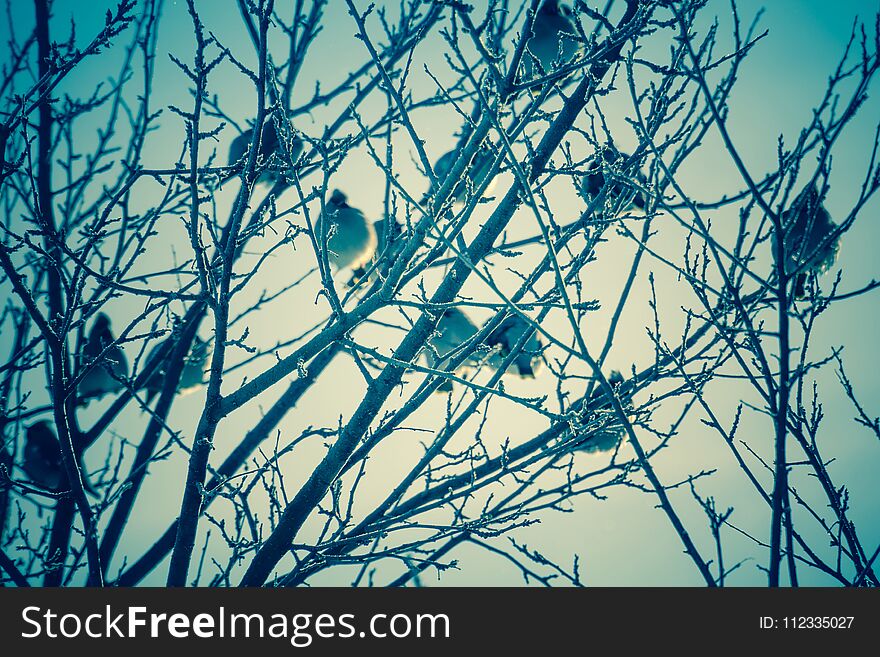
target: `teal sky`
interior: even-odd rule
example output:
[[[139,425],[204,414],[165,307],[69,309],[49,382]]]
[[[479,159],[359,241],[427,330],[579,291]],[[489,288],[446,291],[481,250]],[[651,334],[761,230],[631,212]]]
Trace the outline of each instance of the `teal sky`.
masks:
[[[877,2],[850,0],[831,3],[818,0],[740,0],[738,9],[746,24],[763,7],[761,26],[769,31],[742,68],[730,108],[729,127],[746,164],[758,173],[772,170],[779,136],[792,144],[838,62],[856,18],[877,10]],[[666,517],[655,508],[657,498],[631,488],[613,487],[605,500],[576,498],[569,513],[541,513],[540,524],[515,532],[515,539],[568,566],[578,553],[584,582],[591,585],[700,585],[699,574],[685,555]],[[852,421],[853,412],[830,368],[817,376],[826,416],[820,439],[836,482],[849,486],[853,501],[852,516],[871,552],[880,540],[880,500],[876,486],[877,439]],[[716,435],[695,414],[653,464],[664,482],[672,484],[699,470],[718,470],[700,483],[700,493],[716,497],[719,507],[735,507],[732,521],[745,532],[766,537],[770,516]],[[841,303],[823,317],[813,337],[814,355],[844,344],[848,373],[867,409],[880,406],[875,333],[880,317],[876,293]],[[326,28],[315,43],[294,93],[293,107],[307,101],[317,82],[328,89],[368,58],[363,45],[351,37],[356,29],[342,1],[330,0]],[[153,466],[119,553],[135,559],[178,513],[185,461],[178,455]],[[281,426],[281,438],[296,436],[307,425],[333,426],[350,415],[366,389],[350,358],[339,358]],[[872,95],[835,148],[828,207],[833,216],[850,208],[864,174],[880,106]],[[167,57],[170,53],[189,63],[194,40],[184,1],[167,1],[161,26],[153,107],[190,106],[186,80]],[[266,348],[327,316],[325,307],[315,304],[315,287],[311,284],[273,305],[248,327],[252,344]],[[634,247],[622,237],[610,238],[589,270],[590,295],[605,302],[605,309],[590,317],[582,328],[590,347],[601,346],[622,276],[619,264],[630,260]],[[659,265],[647,261],[621,323],[622,329],[608,362],[609,369],[644,368],[654,353],[644,331],[649,322],[647,271]],[[742,185],[713,128],[704,146],[680,172],[682,187],[697,200],[711,200]],[[855,289],[877,277],[878,202],[875,197],[845,238],[841,249],[842,291]],[[523,581],[510,564],[472,546],[454,552],[461,568],[423,578],[427,585],[518,585]],[[422,452],[418,437],[395,435],[375,453],[357,509],[365,510],[382,495],[398,471]],[[355,153],[343,164],[331,185],[345,190],[352,204],[379,219],[385,181],[365,153]],[[253,62],[253,50],[233,1],[197,2],[204,25],[247,64]],[[547,427],[544,420],[502,401],[492,407],[487,433],[497,450],[507,437],[516,443]],[[256,99],[251,85],[227,63],[210,80],[226,111],[244,126]],[[728,583],[738,585],[764,584],[766,555],[740,534],[725,533],[727,563],[744,562]],[[179,118],[166,110],[145,151],[145,166],[169,167],[179,155],[184,133]],[[451,147],[458,120],[454,112],[443,108],[413,115],[430,157],[436,158]],[[278,387],[224,422],[218,430],[214,462],[219,462],[281,391]],[[299,250],[272,259],[255,282],[255,288],[273,290],[312,266],[305,241]],[[682,306],[697,308],[693,295],[670,271],[656,270],[668,334],[675,337]],[[53,28],[60,33],[74,16],[80,41],[102,23],[106,4],[58,0]],[[420,48],[410,80],[417,98],[433,90],[423,64],[442,79],[451,77],[442,57],[443,42],[434,36]],[[106,55],[90,60],[65,83],[64,92],[86,96],[97,80],[119,75],[120,58]],[[187,251],[180,222],[166,218],[149,254],[156,268]],[[636,138],[624,118],[631,113],[626,95],[616,92],[603,101],[615,139],[625,149],[635,146]],[[671,495],[696,542],[708,551],[712,542],[702,513],[683,486]],[[395,139],[396,171],[405,185],[422,192],[426,185],[415,167],[415,153],[402,130]],[[286,462],[286,493],[291,494],[323,452],[323,445],[313,443]],[[200,411],[203,392],[179,399],[169,422],[190,437]],[[762,456],[771,455],[769,421],[753,413],[746,416],[740,431]],[[728,401],[750,393],[737,383],[722,382],[713,390],[722,418],[730,422],[735,407]],[[411,421],[414,426],[441,428],[446,399],[435,395]],[[298,119],[297,128],[314,137],[337,114],[339,103]],[[130,408],[119,422],[114,439],[138,440],[146,417]],[[575,217],[581,207],[569,181],[558,181],[552,189],[562,211]],[[533,382],[505,381],[517,394],[553,394],[553,380],[546,376]],[[368,326],[358,337],[370,345],[388,351],[400,337]],[[678,227],[660,217],[658,244],[669,251],[682,239]],[[19,38],[32,22],[29,3],[15,2],[13,12]],[[335,567],[312,583],[347,585],[354,571]],[[718,15],[723,36],[729,24],[727,0],[712,0],[705,16]],[[138,301],[118,300],[107,311],[121,320],[140,311]],[[536,233],[526,214],[511,223],[511,239]],[[713,226],[736,226],[736,208],[711,213]],[[229,185],[216,196],[218,215],[227,216],[235,189]],[[76,137],[90,144],[99,121],[82,121]],[[228,377],[226,391],[261,370],[250,366]],[[221,163],[236,132],[227,127],[216,146]],[[801,582],[809,586],[832,583],[804,568]],[[147,185],[135,201],[148,208],[158,189]],[[676,407],[659,411],[653,420],[661,427],[676,416]],[[376,117],[383,107],[379,101],[364,105],[365,117]],[[601,465],[602,456],[583,456],[582,468]],[[551,315],[546,326],[563,330],[564,317]],[[465,290],[478,297],[487,290],[471,280]],[[146,583],[164,583],[164,563]],[[104,400],[85,411],[93,419],[109,402]],[[248,246],[253,253],[272,242],[269,236]],[[499,273],[501,283],[512,287],[516,278]],[[475,216],[475,225],[491,210],[484,205]],[[396,567],[379,571],[387,577],[399,574]],[[468,432],[461,432],[455,445],[465,445]],[[8,336],[0,336],[0,350],[7,351]],[[240,311],[257,296],[239,300]],[[2,25],[0,37],[5,43],[8,27]],[[133,70],[136,89],[141,71]],[[804,530],[814,541],[821,534]],[[233,351],[235,361],[247,356]]]

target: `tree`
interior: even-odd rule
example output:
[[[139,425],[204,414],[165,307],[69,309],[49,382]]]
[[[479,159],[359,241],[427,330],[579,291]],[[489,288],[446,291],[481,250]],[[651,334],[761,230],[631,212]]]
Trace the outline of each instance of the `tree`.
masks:
[[[673,533],[653,546],[670,565],[684,559],[707,587],[742,582],[876,585],[877,527],[855,522],[873,502],[850,494],[866,485],[844,462],[874,460],[880,425],[849,375],[843,340],[820,337],[853,300],[872,297],[878,282],[851,283],[839,253],[880,185],[877,125],[866,127],[864,108],[880,62],[880,15],[859,21],[804,126],[781,125],[771,167],[750,165],[736,113],[738,84],[771,36],[733,2],[634,0],[586,3],[408,0],[387,4],[252,1],[171,7],[159,0],[122,0],[86,38],[87,12],[68,23],[61,4],[35,0],[33,10],[11,9],[0,135],[0,184],[5,213],[0,255],[6,301],[0,320],[9,356],[2,368],[1,565],[6,580],[21,584],[291,585],[336,582],[406,585],[501,558],[528,582],[582,584],[580,557],[554,555],[552,518],[638,490]],[[847,401],[858,452],[847,452],[827,427],[825,397],[843,393]],[[697,191],[690,167],[715,166],[717,196]],[[849,134],[860,140],[863,165],[835,160]],[[836,196],[842,176],[859,184]],[[738,492],[713,494],[717,480]]]

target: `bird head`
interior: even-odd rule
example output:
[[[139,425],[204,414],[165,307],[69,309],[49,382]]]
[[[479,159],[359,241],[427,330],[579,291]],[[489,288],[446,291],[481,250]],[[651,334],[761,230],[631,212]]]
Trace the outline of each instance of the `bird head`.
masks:
[[[562,14],[563,7],[560,5],[558,0],[544,0],[539,10],[539,13],[547,15],[557,16]]]
[[[47,420],[41,420],[34,423],[27,428],[26,433],[28,440],[41,448],[46,447],[57,446],[57,439],[51,426]]]
[[[446,176],[457,158],[457,152],[455,149],[444,154],[436,160],[433,168],[436,176],[441,179]]]
[[[98,330],[110,330],[111,322],[108,316],[104,313],[100,312],[96,317],[93,324],[93,329]]]
[[[92,325],[91,331],[88,337],[88,341],[92,346],[93,349],[100,347],[102,349],[108,346],[114,339],[111,327],[111,322],[109,317],[105,313],[101,312],[96,317]]]
[[[328,202],[340,208],[348,207],[347,200],[347,196],[343,192],[338,189],[334,189]]]

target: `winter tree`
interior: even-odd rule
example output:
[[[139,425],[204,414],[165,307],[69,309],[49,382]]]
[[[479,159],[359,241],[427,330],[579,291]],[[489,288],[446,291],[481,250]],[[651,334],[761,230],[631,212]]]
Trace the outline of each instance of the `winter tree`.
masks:
[[[879,111],[871,92],[880,66],[880,18],[869,2],[832,10],[817,2],[773,2],[766,17],[753,0],[480,1],[246,0],[218,2],[19,0],[5,4],[0,130],[2,361],[0,368],[0,578],[15,585],[215,585],[220,586],[516,584],[878,585],[879,513],[873,470],[880,460],[875,337]]]

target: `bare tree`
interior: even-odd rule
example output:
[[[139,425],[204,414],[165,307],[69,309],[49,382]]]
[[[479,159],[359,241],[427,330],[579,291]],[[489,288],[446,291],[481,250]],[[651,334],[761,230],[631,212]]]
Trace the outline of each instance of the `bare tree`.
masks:
[[[879,123],[866,129],[864,105],[880,64],[880,16],[863,16],[831,74],[805,125],[777,141],[773,167],[751,166],[733,120],[737,84],[770,36],[732,0],[610,0],[604,3],[408,0],[375,6],[360,2],[238,0],[237,4],[168,6],[161,0],[122,0],[94,27],[86,14],[71,22],[51,0],[35,0],[33,7],[7,5],[8,53],[3,69],[0,156],[4,362],[0,377],[0,565],[4,580],[20,585],[134,585],[159,576],[170,585],[422,584],[424,575],[501,559],[528,583],[581,585],[579,555],[559,559],[541,521],[631,491],[643,492],[678,542],[657,542],[671,563],[683,554],[706,587],[733,583],[752,559],[770,586],[808,582],[876,586],[877,527],[857,528],[851,482],[839,458],[877,459],[878,421],[845,368],[844,344],[814,346],[814,336],[848,301],[873,294],[878,282],[850,283],[837,255],[880,185]],[[841,453],[830,434],[823,398],[831,388],[845,395],[861,447],[857,456]],[[840,141],[858,133],[867,165],[844,167],[856,193],[830,204]],[[687,169],[707,160],[720,168],[715,197],[696,191]],[[675,448],[687,434],[724,450],[724,466]],[[736,505],[710,490],[719,476],[739,487]]]

